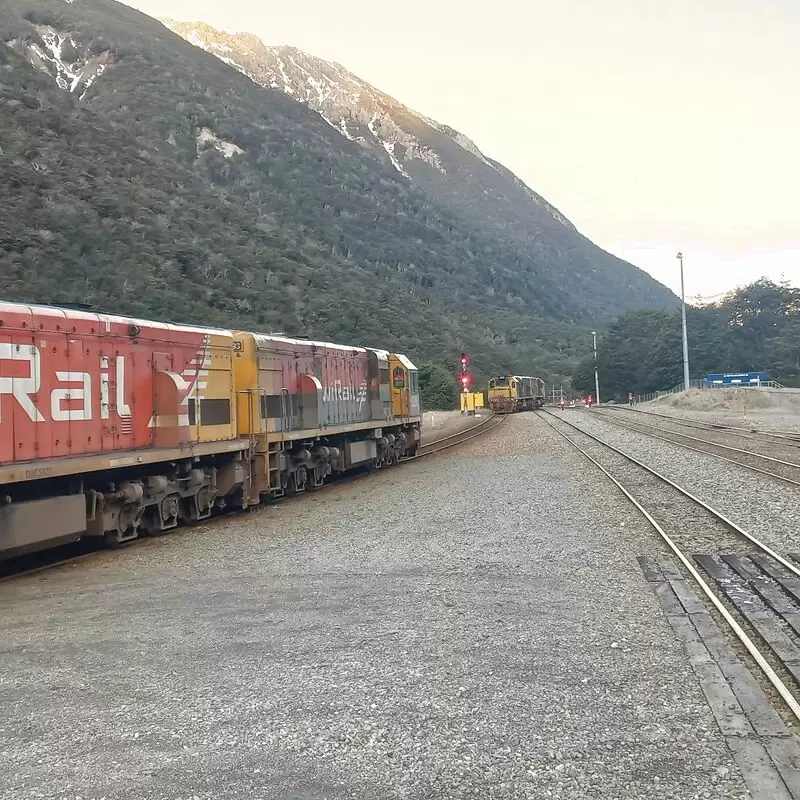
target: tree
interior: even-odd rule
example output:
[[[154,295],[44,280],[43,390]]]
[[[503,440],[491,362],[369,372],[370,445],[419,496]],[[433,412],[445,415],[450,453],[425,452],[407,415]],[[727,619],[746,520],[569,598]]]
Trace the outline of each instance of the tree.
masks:
[[[800,289],[762,279],[727,295],[717,304],[687,310],[690,370],[693,376],[722,372],[765,371],[770,378],[789,385],[800,385]],[[679,312],[637,311],[620,316],[605,332],[599,352],[598,364],[603,395],[623,399],[628,391],[643,393],[669,389],[682,381],[682,349]],[[573,387],[581,391],[591,392],[591,359],[584,359],[575,368],[572,377]]]
[[[422,363],[419,367],[419,375],[422,406],[424,410],[451,410],[458,407],[458,388],[455,376],[445,363],[436,361]]]
[[[572,389],[583,395],[594,394],[595,387],[594,382],[594,362],[593,357],[589,356],[580,361],[573,371],[570,382]]]

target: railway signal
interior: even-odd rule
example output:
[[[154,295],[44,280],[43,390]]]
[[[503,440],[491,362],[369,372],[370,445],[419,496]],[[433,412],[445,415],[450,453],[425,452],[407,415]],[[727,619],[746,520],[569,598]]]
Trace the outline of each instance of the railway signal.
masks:
[[[470,384],[472,380],[472,376],[467,371],[467,366],[470,360],[468,355],[462,352],[460,358],[460,367],[459,384],[460,382],[462,392],[467,392]]]

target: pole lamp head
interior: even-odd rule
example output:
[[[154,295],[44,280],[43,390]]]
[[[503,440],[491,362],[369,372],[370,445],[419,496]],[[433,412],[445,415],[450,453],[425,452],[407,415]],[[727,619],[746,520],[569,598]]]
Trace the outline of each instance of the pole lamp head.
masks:
[[[683,253],[679,251],[676,256],[676,258],[682,261],[683,257]]]

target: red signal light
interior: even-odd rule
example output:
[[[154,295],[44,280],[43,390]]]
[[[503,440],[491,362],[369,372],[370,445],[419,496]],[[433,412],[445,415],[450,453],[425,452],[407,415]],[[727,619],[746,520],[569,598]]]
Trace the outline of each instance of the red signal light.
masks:
[[[464,353],[462,353],[461,356],[460,361],[463,369],[464,368],[465,368],[469,361],[469,360],[468,356]]]

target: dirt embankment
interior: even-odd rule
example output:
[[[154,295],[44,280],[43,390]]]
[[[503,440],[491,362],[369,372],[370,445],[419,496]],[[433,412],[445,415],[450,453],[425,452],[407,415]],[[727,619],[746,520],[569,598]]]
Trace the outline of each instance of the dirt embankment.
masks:
[[[694,418],[722,424],[743,424],[800,431],[800,389],[784,389],[780,390],[731,388],[725,389],[692,390],[663,396],[641,406],[641,410],[650,410],[681,417]]]

